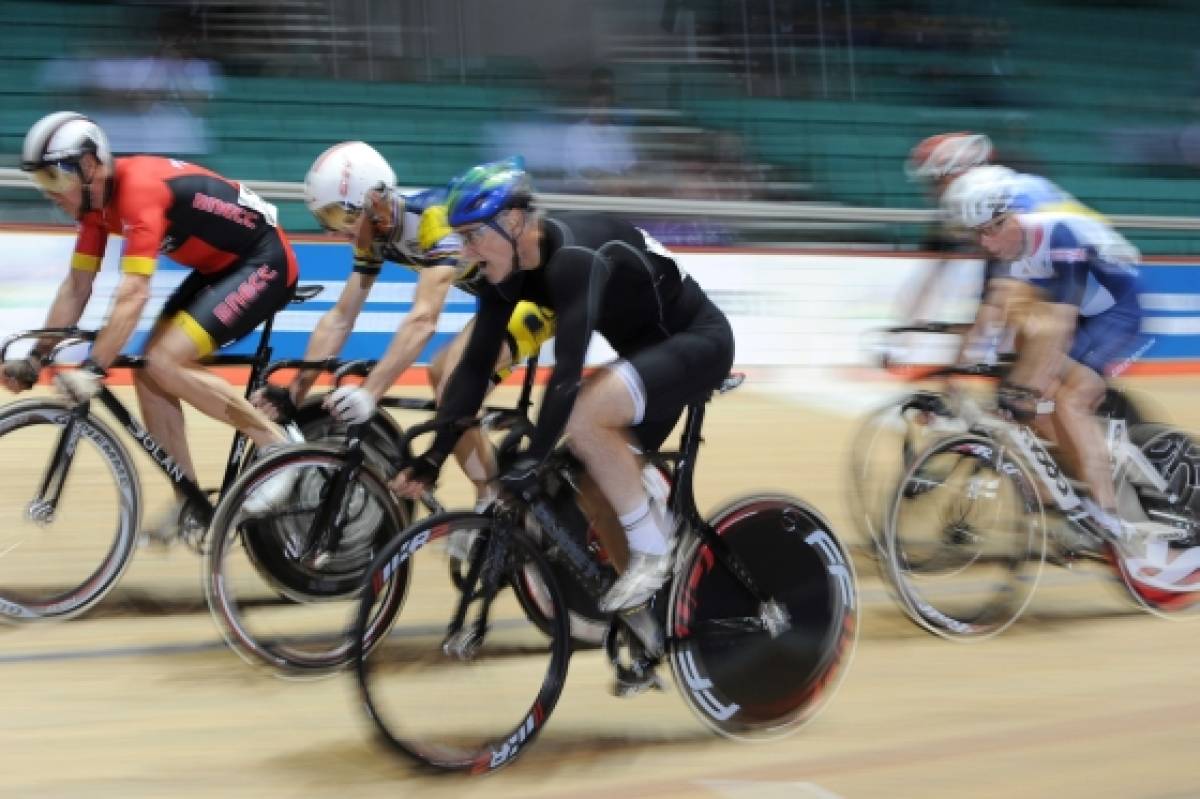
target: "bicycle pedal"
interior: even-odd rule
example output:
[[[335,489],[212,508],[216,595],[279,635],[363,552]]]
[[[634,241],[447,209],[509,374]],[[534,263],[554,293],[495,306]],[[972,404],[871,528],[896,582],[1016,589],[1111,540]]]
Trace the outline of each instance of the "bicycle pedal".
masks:
[[[618,676],[611,687],[612,694],[619,698],[627,698],[638,695],[650,690],[665,691],[665,682],[653,669],[641,677],[624,677]]]
[[[303,562],[305,566],[315,570],[321,570],[332,560],[332,554],[326,550],[321,550],[304,559]]]
[[[465,661],[473,659],[483,642],[482,632],[474,625],[462,629],[446,638],[443,642],[442,647],[444,654],[455,659]]]

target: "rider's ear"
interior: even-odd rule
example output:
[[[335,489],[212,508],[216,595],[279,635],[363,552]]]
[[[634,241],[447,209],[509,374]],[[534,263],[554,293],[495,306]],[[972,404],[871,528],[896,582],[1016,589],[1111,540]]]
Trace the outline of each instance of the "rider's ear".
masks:
[[[510,220],[515,220],[510,223],[509,233],[515,238],[519,237],[524,230],[526,217],[526,214],[518,209],[510,209],[507,213]]]

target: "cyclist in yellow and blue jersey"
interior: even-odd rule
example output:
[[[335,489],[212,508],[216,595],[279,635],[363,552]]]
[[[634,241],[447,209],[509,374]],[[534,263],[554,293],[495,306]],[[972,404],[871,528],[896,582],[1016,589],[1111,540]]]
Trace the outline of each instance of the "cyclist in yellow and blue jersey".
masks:
[[[373,416],[378,401],[405,370],[412,366],[437,330],[439,319],[452,286],[476,294],[477,267],[460,259],[461,239],[447,224],[443,188],[408,194],[397,191],[395,171],[375,149],[362,142],[343,142],[327,149],[313,164],[305,180],[305,202],[325,229],[346,236],[353,242],[353,270],[334,306],[318,321],[303,357],[314,361],[336,355],[343,348],[385,261],[409,268],[418,274],[411,308],[374,370],[361,386],[346,386],[333,392],[325,404],[335,418],[350,423],[362,422]],[[535,354],[554,333],[554,320],[548,311],[526,302],[513,311],[505,344],[497,360],[493,382],[499,382],[515,364]],[[478,431],[466,436],[455,451],[482,504],[492,499],[488,481],[496,472],[492,451]],[[288,388],[267,389],[256,399],[279,416],[288,416],[309,392],[317,373],[302,371]],[[439,401],[445,380],[460,356],[473,323],[469,325],[430,362],[429,377]]]

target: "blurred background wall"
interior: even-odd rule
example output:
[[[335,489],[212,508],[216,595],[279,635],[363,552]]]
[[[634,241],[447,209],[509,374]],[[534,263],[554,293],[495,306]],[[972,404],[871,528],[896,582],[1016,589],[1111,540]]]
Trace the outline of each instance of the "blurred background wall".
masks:
[[[117,151],[174,153],[237,178],[300,182],[314,157],[332,142],[360,137],[390,158],[404,186],[437,185],[477,160],[521,152],[544,190],[683,199],[772,200],[893,208],[927,208],[930,199],[902,171],[912,144],[931,133],[967,129],[991,135],[1001,163],[1047,175],[1084,201],[1106,213],[1200,216],[1200,19],[1194,3],[1042,0],[543,0],[216,0],[68,2],[0,0],[0,166],[16,166],[22,134],[39,115],[63,107],[93,113],[108,129]],[[915,225],[659,217],[649,214],[643,222],[670,245],[851,243],[869,247],[917,248],[923,235]],[[53,221],[52,212],[33,192],[2,189],[0,221]],[[1192,232],[1128,231],[1147,254],[1200,253]],[[284,226],[296,232],[315,228],[300,202],[281,203]]]

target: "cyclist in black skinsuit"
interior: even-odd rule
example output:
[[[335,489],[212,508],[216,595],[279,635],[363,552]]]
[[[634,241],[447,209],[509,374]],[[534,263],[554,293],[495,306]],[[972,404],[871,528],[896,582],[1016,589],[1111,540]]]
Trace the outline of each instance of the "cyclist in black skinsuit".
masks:
[[[726,317],[655,239],[627,222],[599,214],[565,214],[546,219],[533,208],[530,183],[519,161],[506,161],[473,168],[451,185],[447,203],[450,223],[463,236],[464,252],[483,263],[484,277],[474,331],[445,392],[438,418],[448,421],[473,416],[480,406],[514,306],[524,299],[553,310],[557,320],[554,367],[529,450],[499,478],[509,490],[519,490],[535,481],[538,467],[563,434],[621,520],[630,546],[629,564],[601,604],[606,611],[633,607],[647,600],[669,575],[675,525],[663,504],[646,493],[630,434],[642,450],[659,447],[689,402],[718,387],[733,363],[733,335]],[[412,496],[432,482],[459,435],[452,427],[444,427],[417,465],[401,474],[394,487]],[[584,378],[585,355],[593,332],[602,334],[621,358]]]

